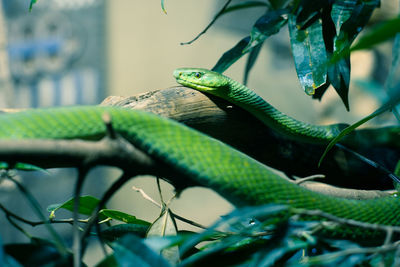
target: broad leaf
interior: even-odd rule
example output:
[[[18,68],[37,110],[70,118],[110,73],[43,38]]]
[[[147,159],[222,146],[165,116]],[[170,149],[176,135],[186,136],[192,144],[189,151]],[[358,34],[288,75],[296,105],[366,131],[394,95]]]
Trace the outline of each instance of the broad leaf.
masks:
[[[327,74],[326,59],[326,50],[323,38],[322,29],[322,24],[320,20],[315,21],[314,23],[307,28],[303,30],[297,25],[295,16],[291,15],[289,18],[289,28],[291,47],[298,78],[302,87],[306,94],[311,95],[315,94],[315,89],[326,83]]]
[[[280,10],[276,11],[270,11],[268,12],[257,20],[252,29],[250,37],[250,41],[246,48],[244,49],[243,53],[246,53],[250,51],[255,47],[261,44],[270,36],[279,32],[280,28],[286,23],[286,19],[282,16],[283,12]]]
[[[282,11],[272,11],[268,12],[257,20],[255,24],[252,29],[251,36],[245,37],[237,44],[231,49],[224,53],[223,55],[212,69],[212,70],[217,72],[222,73],[238,60],[245,54],[249,52],[254,48],[260,45],[270,36],[278,32],[281,27],[286,23],[286,19],[282,15]]]
[[[159,217],[150,227],[147,234],[147,237],[152,237],[177,236],[177,227],[175,221],[172,216],[168,208],[166,208]],[[178,264],[180,256],[179,255],[179,250],[177,246],[172,247],[163,249],[159,252],[165,258],[172,264]]]
[[[212,69],[214,71],[219,73],[223,73],[225,71],[246,53],[243,52],[245,48],[246,48],[250,41],[250,36],[247,36],[237,43],[234,47],[223,54],[216,64]]]
[[[91,215],[98,205],[100,201],[100,200],[92,196],[87,195],[89,196],[83,196],[79,198],[79,208],[78,213],[85,215]],[[47,210],[50,212],[50,218],[54,218],[55,216],[55,212],[60,209],[64,209],[73,212],[74,210],[74,198],[72,198],[67,201],[63,203],[59,204],[55,204],[48,206]],[[100,214],[100,220],[105,219],[106,217]]]

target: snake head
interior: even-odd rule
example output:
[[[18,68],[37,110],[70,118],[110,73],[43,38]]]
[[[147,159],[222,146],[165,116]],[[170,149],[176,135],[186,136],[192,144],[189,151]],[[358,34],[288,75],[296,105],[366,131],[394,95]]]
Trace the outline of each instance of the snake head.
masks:
[[[216,95],[224,88],[227,88],[229,84],[228,78],[223,75],[222,74],[205,69],[199,68],[179,68],[174,71],[173,75],[178,83],[185,86],[204,92],[209,93]]]

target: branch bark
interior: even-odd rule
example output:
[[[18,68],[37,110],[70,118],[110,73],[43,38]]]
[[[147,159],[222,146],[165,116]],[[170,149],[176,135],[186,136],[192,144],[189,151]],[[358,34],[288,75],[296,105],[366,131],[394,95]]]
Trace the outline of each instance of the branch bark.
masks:
[[[211,96],[207,96],[195,90],[184,87],[173,87],[126,98],[113,96],[106,98],[101,105],[111,105],[143,110],[176,120],[231,145],[232,146],[269,166],[282,171],[290,176],[294,175],[303,177],[321,173],[325,175],[324,182],[342,187],[366,189],[388,189],[393,187],[392,180],[380,170],[367,164],[348,152],[335,148],[329,154],[319,169],[317,163],[325,148],[325,145],[306,144],[289,140],[268,129],[263,124],[243,110],[221,99]],[[385,147],[369,147],[357,152],[391,170],[394,170],[395,159],[400,158],[400,151]]]

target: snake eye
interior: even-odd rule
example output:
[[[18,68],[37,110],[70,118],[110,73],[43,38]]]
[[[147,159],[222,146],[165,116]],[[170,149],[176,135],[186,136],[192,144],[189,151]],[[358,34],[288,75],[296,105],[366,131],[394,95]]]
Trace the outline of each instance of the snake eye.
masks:
[[[201,77],[201,73],[200,72],[196,72],[195,75],[196,78],[200,78]]]

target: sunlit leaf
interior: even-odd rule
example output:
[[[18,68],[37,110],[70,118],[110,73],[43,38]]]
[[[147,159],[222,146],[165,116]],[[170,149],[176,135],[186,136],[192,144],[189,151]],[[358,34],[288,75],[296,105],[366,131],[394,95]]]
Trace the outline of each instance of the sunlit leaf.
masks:
[[[92,196],[87,195],[89,196],[83,196],[79,198],[79,206],[78,213],[85,215],[91,215],[93,212],[97,207],[100,201],[100,200]],[[47,209],[50,213],[50,218],[54,218],[55,216],[55,212],[60,209],[64,209],[73,212],[74,210],[74,198],[72,198],[67,201],[63,203],[59,204],[54,204],[50,205]],[[100,214],[99,218],[102,220],[106,218],[106,217]]]
[[[311,95],[315,94],[315,89],[325,84],[327,76],[326,57],[326,50],[323,38],[322,29],[322,24],[320,20],[315,21],[312,25],[302,31],[296,23],[296,16],[289,16],[289,29],[292,51],[298,78],[302,87],[306,94]]]

